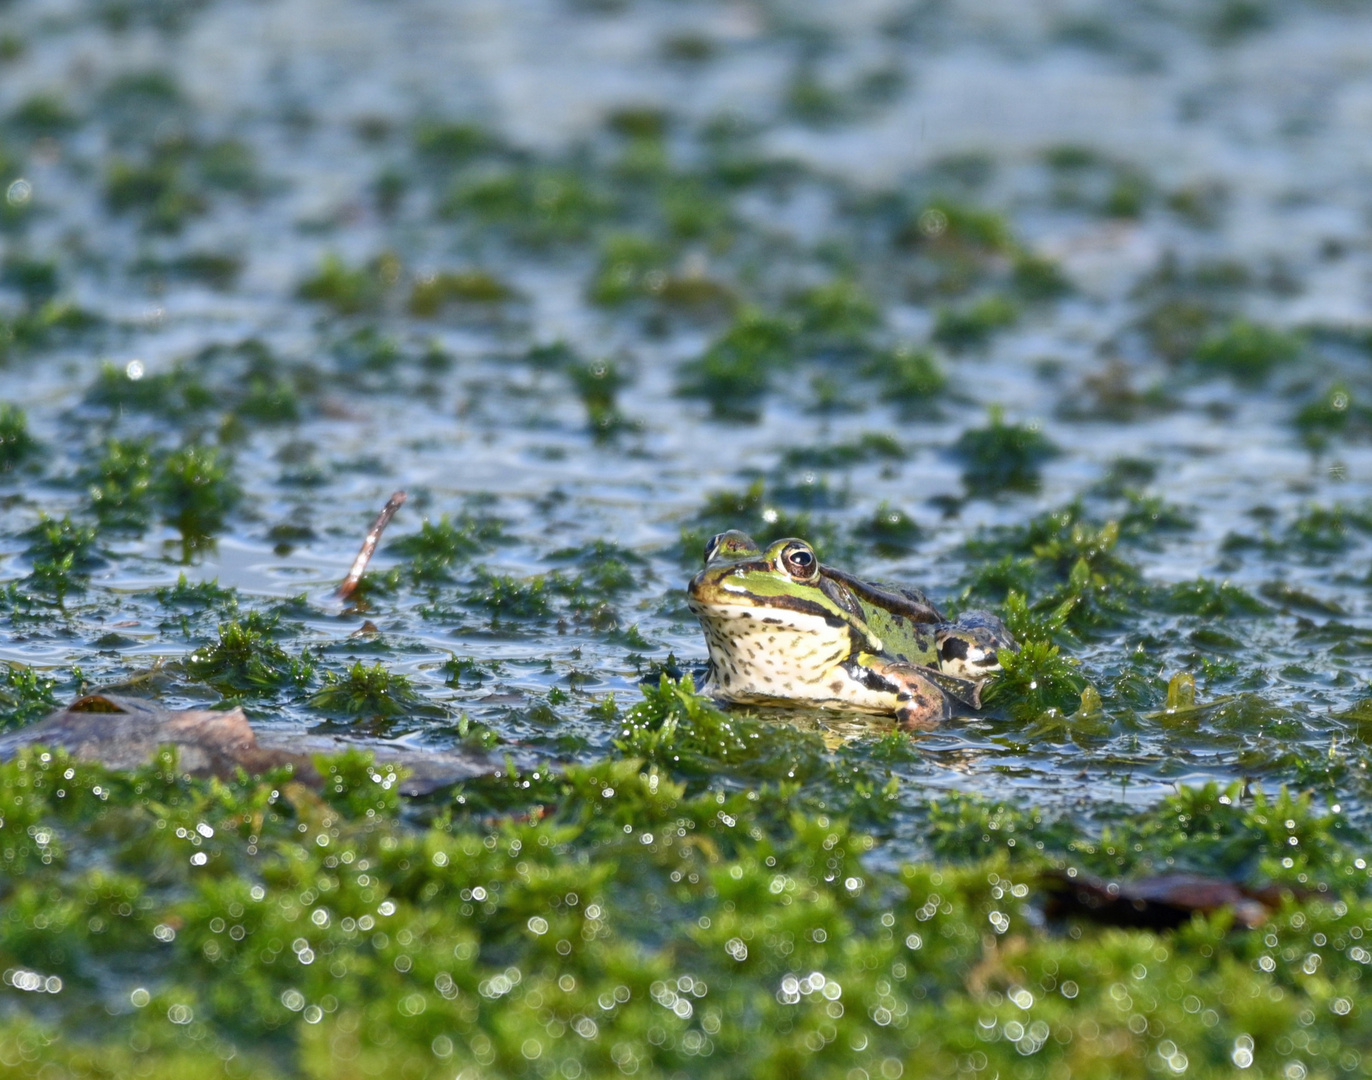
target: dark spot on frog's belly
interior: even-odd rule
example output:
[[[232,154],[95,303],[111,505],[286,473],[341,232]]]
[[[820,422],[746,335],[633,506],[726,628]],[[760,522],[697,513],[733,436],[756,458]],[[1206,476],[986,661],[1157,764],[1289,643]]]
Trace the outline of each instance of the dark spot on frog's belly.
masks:
[[[885,678],[877,672],[869,668],[865,668],[855,665],[844,665],[845,669],[856,680],[869,690],[881,693],[897,693],[899,689],[897,684]]]
[[[837,694],[843,689],[845,683],[841,680],[835,680],[829,684],[830,691]]]

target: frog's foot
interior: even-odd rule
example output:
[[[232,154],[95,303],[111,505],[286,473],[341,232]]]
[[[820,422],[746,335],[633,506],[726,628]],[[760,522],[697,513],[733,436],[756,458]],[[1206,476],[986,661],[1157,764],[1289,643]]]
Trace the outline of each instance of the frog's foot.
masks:
[[[1001,650],[1019,652],[1019,647],[1001,620],[990,612],[973,610],[964,613],[956,622],[942,624],[934,631],[940,670],[949,675],[979,683],[1001,670],[999,655]]]
[[[953,717],[954,701],[961,695],[951,694],[943,684],[957,682],[930,668],[901,661],[873,660],[869,658],[863,677],[864,684],[871,690],[879,693],[901,727],[907,729],[930,729]]]

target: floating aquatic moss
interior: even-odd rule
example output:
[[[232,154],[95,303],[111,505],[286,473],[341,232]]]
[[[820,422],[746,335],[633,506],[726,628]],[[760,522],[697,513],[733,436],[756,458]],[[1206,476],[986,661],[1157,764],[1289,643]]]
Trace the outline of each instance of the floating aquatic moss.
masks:
[[[105,201],[111,212],[118,214],[136,211],[143,215],[144,224],[150,231],[173,233],[180,231],[190,217],[205,213],[208,203],[190,184],[179,161],[174,156],[162,154],[145,163],[118,158],[111,161],[106,170]]]
[[[324,674],[324,686],[309,698],[309,706],[331,716],[344,718],[363,717],[392,717],[402,715],[432,715],[443,712],[417,694],[409,677],[387,670],[380,661],[369,667],[359,660],[342,675],[327,670]]]
[[[385,294],[399,279],[400,268],[398,260],[392,255],[382,255],[364,267],[350,267],[336,254],[325,255],[318,271],[299,285],[297,295],[302,299],[325,303],[341,315],[351,315],[378,310],[383,301]]]
[[[141,360],[133,360],[122,367],[106,362],[101,365],[100,372],[86,394],[86,401],[116,410],[131,410],[151,412],[171,417],[183,417],[187,414],[209,410],[218,400],[214,392],[184,365],[179,364],[164,372],[149,373]]]
[[[499,144],[497,137],[483,127],[473,123],[436,120],[422,120],[415,125],[412,138],[416,150],[419,154],[446,165],[460,164],[495,149]]]
[[[260,194],[263,182],[259,174],[255,151],[250,146],[236,139],[225,139],[207,145],[197,150],[194,160],[200,177],[207,186],[244,195]]]
[[[1059,416],[1070,419],[1084,419],[1132,421],[1176,409],[1179,404],[1162,381],[1155,382],[1141,390],[1135,384],[1135,374],[1130,365],[1116,358],[1111,358],[1103,367],[1084,376],[1079,391],[1064,398],[1057,410]]]
[[[588,424],[596,438],[606,438],[614,434],[626,424],[616,405],[617,393],[628,381],[613,362],[605,360],[598,360],[583,364],[572,364],[566,370],[576,392],[586,409]]]
[[[839,280],[806,290],[794,297],[791,306],[798,318],[802,332],[824,339],[849,343],[862,342],[868,333],[879,326],[881,319],[880,309],[870,295],[857,283],[847,280]]]
[[[53,595],[60,605],[67,593],[84,591],[91,572],[105,562],[97,546],[97,530],[92,526],[73,522],[69,515],[59,520],[46,518],[23,534],[30,542],[24,553],[31,563],[32,571],[28,581],[37,591]]]
[[[1340,381],[1333,384],[1317,398],[1299,409],[1293,418],[1293,423],[1307,445],[1314,451],[1324,450],[1334,438],[1366,437],[1372,430],[1372,409],[1358,398],[1347,383]]]
[[[60,136],[74,129],[79,123],[78,118],[67,103],[59,96],[51,93],[38,93],[25,98],[8,115],[5,122],[8,126],[30,136]]]
[[[453,656],[439,667],[444,674],[446,686],[472,688],[483,686],[487,679],[504,674],[504,665],[499,661],[488,661],[468,656]]]
[[[807,125],[818,127],[831,126],[851,116],[851,104],[843,93],[833,88],[820,78],[812,66],[802,63],[786,89],[785,104],[788,112],[797,120]]]
[[[714,244],[721,247],[727,244],[729,229],[733,223],[732,209],[728,201],[697,178],[686,176],[673,176],[662,183],[659,198],[659,213],[670,234],[679,240],[697,240],[708,239]]]
[[[497,622],[502,618],[525,619],[546,617],[551,611],[547,578],[541,575],[525,578],[509,575],[494,574],[483,568],[478,568],[475,579],[475,587],[464,596],[465,603],[485,608]]]
[[[209,536],[222,528],[226,517],[242,495],[232,476],[231,464],[218,448],[191,444],[169,454],[162,462],[151,488],[164,513],[166,520],[180,529],[184,536]]]
[[[24,351],[32,352],[50,346],[78,339],[82,334],[99,326],[103,320],[98,316],[72,303],[53,298],[35,309],[28,308],[9,318],[0,315],[0,361],[15,352]]]
[[[0,271],[0,285],[20,293],[29,307],[38,307],[56,295],[59,285],[59,276],[56,264],[50,261],[11,255],[5,259]]]
[[[638,584],[645,561],[642,556],[619,545],[603,540],[599,540],[573,548],[563,548],[548,554],[548,561],[570,563],[578,568],[574,578],[564,582],[559,588],[570,588],[577,594],[603,600],[622,594]]]
[[[105,444],[101,458],[81,475],[92,510],[104,528],[142,529],[152,515],[152,486],[156,463],[150,440],[127,440],[111,439]]]
[[[902,461],[909,456],[908,450],[894,437],[885,432],[865,432],[854,441],[835,444],[819,444],[791,447],[783,453],[778,466],[778,474],[787,474],[795,468],[811,468],[822,469],[845,468],[867,461]]]
[[[276,617],[251,611],[244,616],[219,625],[217,641],[194,650],[183,663],[191,677],[214,688],[227,696],[246,694],[270,694],[286,689],[302,689],[314,680],[315,661],[307,652],[296,658],[287,653],[275,639],[281,632]],[[182,590],[182,597],[193,595],[187,590]]]
[[[7,472],[11,471],[33,455],[37,448],[37,442],[29,432],[26,412],[8,402],[0,402],[0,472]]]
[[[55,695],[57,680],[41,674],[33,667],[5,663],[0,673],[0,731],[16,728],[38,719],[57,708],[58,703]]]
[[[663,676],[657,687],[644,687],[644,700],[623,716],[614,746],[623,754],[657,764],[672,774],[703,781],[722,771],[757,782],[799,780],[822,767],[819,738],[801,739],[754,720],[726,714],[696,692],[690,675],[675,684]]]
[[[130,266],[130,273],[144,276],[152,280],[154,284],[161,279],[177,279],[202,283],[220,291],[229,291],[236,285],[243,268],[243,259],[238,255],[225,252],[203,251],[193,251],[175,257],[164,259],[142,256]]]
[[[1057,448],[1036,425],[1006,423],[999,410],[993,410],[988,425],[984,428],[964,430],[952,447],[954,455],[963,461],[963,481],[974,495],[987,495],[1007,490],[1031,491],[1037,489],[1041,465],[1057,453]]]
[[[1003,706],[1017,720],[1035,720],[1051,712],[1061,713],[1069,711],[1080,702],[1085,684],[1076,661],[1062,655],[1058,645],[1041,641],[1022,641],[1019,653],[1001,653],[1002,671],[984,692],[983,701],[989,707]]]
[[[217,579],[191,583],[183,571],[174,585],[157,590],[156,595],[160,603],[169,608],[188,608],[196,612],[221,610],[230,611],[238,608],[238,598],[236,590],[219,586]]]
[[[713,342],[702,356],[682,366],[678,390],[682,395],[703,398],[709,402],[712,414],[720,418],[749,419],[756,416],[762,398],[770,385],[772,374],[790,361],[795,330],[789,322],[754,311],[745,311],[727,331]]]
[[[1132,1068],[1146,1056],[1186,1057],[1188,1075],[1231,1076],[1237,1049],[1260,1068],[1292,1060],[1294,1034],[1308,1036],[1298,1060],[1330,1063],[1365,1038],[1355,1026],[1368,871],[1338,837],[1339,816],[1317,813],[1307,799],[1208,788],[1182,792],[1092,835],[1034,810],[951,797],[932,809],[929,830],[945,861],[874,870],[862,864],[872,842],[833,817],[792,815],[772,792],[691,791],[640,760],[600,761],[554,773],[541,768],[460,788],[453,818],[419,830],[398,821],[397,773],[354,754],[321,761],[322,797],[283,776],[224,784],[180,780],[170,758],[128,775],[29,751],[0,767],[6,816],[9,925],[0,945],[46,993],[44,1019],[7,1020],[0,1045],[30,1047],[30,1062],[134,1069],[130,1038],[143,1068],[214,1068],[227,1052],[262,1077],[332,1068],[343,1053],[360,1067],[402,1067],[417,1077],[445,1075],[460,1064],[521,1074],[533,1048],[560,1073],[595,1075],[631,1061],[638,1074],[661,1077],[686,1068],[701,1076],[826,1075],[847,1070],[952,1073],[976,1052],[1004,1074],[1021,1072],[1025,1057],[1070,1071]],[[1089,871],[1111,872],[1196,858],[1211,872],[1259,867],[1285,881],[1316,874],[1321,887],[1255,931],[1230,931],[1225,916],[1198,920],[1171,934],[1074,927],[1070,936],[1044,933],[1032,908],[1048,853]],[[641,718],[645,735],[693,717],[657,692]],[[1131,1028],[1117,988],[1148,1006],[1161,1031]],[[92,846],[108,850],[121,874],[65,855]]]
[[[496,304],[515,298],[516,294],[510,287],[487,272],[472,270],[460,272],[447,271],[422,277],[415,282],[409,297],[408,308],[411,314],[422,317],[435,317],[449,304]]]
[[[1119,218],[1138,218],[1143,212],[1152,194],[1152,185],[1147,175],[1136,168],[1117,165],[1101,209],[1105,216]]]
[[[1212,43],[1221,46],[1225,46],[1270,28],[1275,21],[1275,13],[1272,6],[1259,0],[1225,0],[1205,11],[1200,23]]]
[[[995,531],[968,544],[969,555],[984,561],[968,575],[964,597],[994,603],[1005,601],[1007,621],[1018,638],[1047,640],[1062,639],[1064,634],[1090,634],[1119,628],[1147,599],[1137,568],[1116,551],[1121,528],[1115,520],[1099,524],[1086,520],[1078,503],[1033,519],[1025,527]]]
[[[1206,578],[1199,578],[1193,581],[1181,582],[1155,590],[1151,604],[1157,609],[1179,614],[1206,616],[1221,616],[1229,619],[1268,613],[1270,609],[1247,591],[1226,581],[1217,582]]]
[[[913,517],[906,512],[883,501],[871,517],[854,527],[854,536],[871,542],[879,554],[894,555],[913,549],[922,536],[923,531]]]
[[[234,415],[238,418],[264,424],[276,424],[291,423],[300,419],[303,411],[301,402],[295,387],[289,379],[283,377],[254,374],[249,377],[241,398],[235,404]]]
[[[881,381],[883,399],[897,402],[907,409],[928,408],[931,402],[945,391],[948,377],[930,352],[904,345],[878,353],[867,361],[863,370]]]
[[[1055,299],[1071,291],[1071,284],[1056,262],[1048,258],[1023,252],[1015,258],[1012,271],[1012,283],[1016,292],[1027,300],[1036,301]]]
[[[1162,300],[1143,313],[1139,325],[1154,352],[1171,363],[1178,363],[1194,355],[1198,347],[1216,324],[1219,314],[1213,305],[1205,301],[1191,298],[1171,298]]]
[[[1275,369],[1292,363],[1301,355],[1303,344],[1299,338],[1289,333],[1242,319],[1236,319],[1223,331],[1206,337],[1195,349],[1194,362],[1203,371],[1230,375],[1241,381],[1254,382],[1261,381]]]
[[[1231,194],[1229,188],[1221,182],[1210,181],[1185,185],[1171,192],[1166,199],[1167,207],[1195,229],[1212,230],[1220,225]]]
[[[951,349],[959,350],[985,346],[997,332],[1015,324],[1020,316],[1019,308],[1010,300],[1000,295],[990,295],[964,308],[943,307],[937,312],[932,338]]]
[[[948,199],[937,199],[920,208],[897,232],[897,240],[903,243],[929,245],[935,249],[949,252],[960,251],[983,255],[1010,253],[1014,248],[1013,233],[1006,219],[999,213]]]
[[[445,514],[436,522],[426,519],[422,522],[418,533],[397,539],[390,545],[390,550],[411,560],[410,572],[416,581],[425,582],[445,579],[454,565],[482,551],[502,536],[499,519],[463,513],[455,521]]]
[[[668,251],[660,244],[648,237],[637,234],[614,234],[602,243],[599,269],[588,291],[589,298],[595,303],[609,306],[618,305],[660,290],[667,281]]]
[[[1305,550],[1316,552],[1337,552],[1350,547],[1355,534],[1372,535],[1372,506],[1358,507],[1340,503],[1328,506],[1315,505],[1304,508],[1290,526],[1288,535],[1292,543]]]
[[[602,193],[592,188],[579,173],[554,167],[509,170],[476,176],[459,178],[441,206],[440,213],[447,218],[484,227],[507,230],[514,238],[533,244],[570,241],[582,238],[610,211],[610,204]]]

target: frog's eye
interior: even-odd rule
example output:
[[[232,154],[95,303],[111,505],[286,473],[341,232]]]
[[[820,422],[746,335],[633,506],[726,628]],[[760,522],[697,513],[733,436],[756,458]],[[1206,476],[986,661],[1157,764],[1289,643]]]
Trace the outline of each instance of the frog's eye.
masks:
[[[808,580],[816,576],[818,572],[818,562],[812,550],[807,546],[799,544],[789,546],[782,551],[781,558],[782,566],[789,575],[798,580]]]
[[[726,534],[724,533],[714,534],[707,542],[704,551],[704,563],[709,564],[719,550],[722,541]]]

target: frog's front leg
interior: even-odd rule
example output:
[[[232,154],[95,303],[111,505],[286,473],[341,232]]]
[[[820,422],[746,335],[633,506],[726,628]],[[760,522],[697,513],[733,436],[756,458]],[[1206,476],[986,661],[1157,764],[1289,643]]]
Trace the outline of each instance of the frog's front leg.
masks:
[[[1002,669],[999,655],[1002,650],[1018,652],[1019,647],[1001,619],[987,611],[974,610],[965,612],[956,622],[940,624],[935,631],[939,670],[946,674],[977,683],[981,683]]]

